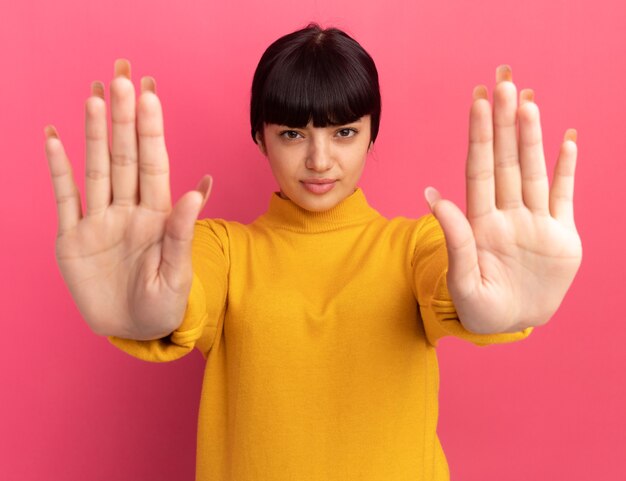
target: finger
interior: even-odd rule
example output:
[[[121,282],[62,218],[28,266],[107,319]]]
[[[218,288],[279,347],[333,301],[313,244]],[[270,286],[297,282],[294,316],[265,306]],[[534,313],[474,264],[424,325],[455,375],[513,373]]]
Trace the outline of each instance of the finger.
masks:
[[[427,195],[432,212],[439,222],[444,233],[448,257],[448,287],[455,300],[459,301],[467,297],[479,287],[482,279],[478,263],[477,249],[472,229],[468,220],[460,209],[453,203],[440,197],[439,193],[430,186],[427,190],[433,189]]]
[[[516,120],[517,108],[517,95],[516,88],[512,81],[511,69],[506,65],[500,65],[497,70],[497,84],[494,91],[494,147],[496,204],[499,209],[505,209],[516,208],[522,205],[521,176],[518,154]]]
[[[495,208],[495,200],[493,142],[493,127],[491,113],[491,107],[488,100],[487,89],[483,86],[477,86],[473,93],[474,100],[470,112],[469,144],[466,168],[466,190],[467,216],[470,220],[490,212]]]
[[[539,110],[537,105],[534,101],[534,92],[530,89],[525,89],[520,92],[520,106],[518,110],[519,124],[519,151],[522,181],[522,194],[524,203],[532,212],[549,215],[549,183],[547,175],[542,139],[542,133]]]
[[[162,258],[159,270],[172,289],[181,289],[184,282],[184,273],[192,270],[192,244],[195,222],[210,193],[213,179],[208,175],[200,183],[197,191],[188,192],[176,203],[168,219],[163,243]]]
[[[111,119],[112,123],[111,158],[112,165],[111,170],[113,197],[113,204],[134,205],[138,200],[138,179],[137,144],[135,118],[135,94],[134,87],[130,79],[130,65],[128,61],[123,59],[118,59],[115,64],[115,77],[111,84]]]
[[[106,104],[104,98],[104,85],[100,82],[94,82],[91,87],[92,95],[87,99],[85,107],[86,162],[86,215],[98,214],[109,206],[111,199],[110,158],[109,154],[106,111]]]
[[[550,192],[550,212],[552,216],[569,226],[574,226],[574,213],[573,206],[574,184],[575,171],[577,156],[577,131],[573,129],[568,129],[565,134],[563,143],[561,145],[559,158],[555,167],[553,182]]]
[[[80,195],[73,178],[71,166],[67,157],[62,143],[59,138],[58,133],[54,127],[49,125],[45,129],[46,140],[45,148],[52,180],[57,205],[58,219],[58,234],[59,236],[72,229],[78,224],[82,216]]]
[[[141,83],[142,89],[137,108],[137,128],[139,147],[139,175],[140,201],[141,205],[153,210],[167,212],[171,211],[171,200],[168,157],[164,137],[162,109],[160,102],[156,94],[155,80],[150,77],[143,77]]]

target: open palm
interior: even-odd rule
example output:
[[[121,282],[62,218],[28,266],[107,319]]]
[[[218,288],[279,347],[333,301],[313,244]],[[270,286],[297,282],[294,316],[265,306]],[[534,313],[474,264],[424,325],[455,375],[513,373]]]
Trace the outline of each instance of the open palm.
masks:
[[[535,103],[533,90],[524,89],[518,97],[509,66],[501,66],[497,69],[493,113],[484,86],[476,86],[470,116],[469,148],[466,169],[467,215],[451,202],[443,199],[433,187],[426,188],[425,194],[433,213],[441,225],[446,239],[449,266],[447,277],[448,287],[460,320],[467,329],[479,333],[515,332],[525,328],[545,324],[558,308],[574,278],[582,258],[582,245],[574,223],[573,204],[574,175],[577,152],[575,130],[569,130],[565,133],[551,188],[547,177],[538,107]]]
[[[142,340],[162,337],[173,331],[182,320],[192,282],[191,247],[195,221],[209,193],[211,177],[202,178],[197,191],[186,193],[172,209],[169,180],[169,162],[165,145],[161,107],[152,77],[142,78],[142,92],[136,104],[134,87],[130,78],[130,64],[124,60],[117,60],[115,79],[111,83],[111,131],[109,136],[103,83],[93,82],[91,95],[86,101],[86,214],[82,212],[80,195],[74,181],[70,164],[56,129],[48,125],[46,131],[46,150],[58,208],[58,234],[56,242],[56,254],[59,268],[77,306],[87,323],[96,333]]]

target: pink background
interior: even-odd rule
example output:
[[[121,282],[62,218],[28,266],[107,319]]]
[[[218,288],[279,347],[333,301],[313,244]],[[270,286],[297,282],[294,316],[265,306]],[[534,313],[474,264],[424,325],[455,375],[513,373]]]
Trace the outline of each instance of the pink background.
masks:
[[[0,9],[0,42],[3,64],[0,79],[1,226],[1,345],[0,478],[10,480],[193,480],[196,424],[203,364],[197,352],[178,362],[158,365],[140,362],[116,350],[106,339],[93,335],[76,310],[55,264],[56,209],[43,146],[43,126],[53,122],[66,144],[82,191],[84,170],[83,105],[92,80],[110,81],[114,58],[129,57],[137,84],[141,75],[155,75],[163,101],[175,199],[194,186],[204,172],[214,175],[214,191],[203,215],[249,222],[264,210],[274,184],[268,167],[249,137],[248,106],[251,76],[262,51],[277,37],[314,21],[343,28],[363,44],[376,60],[381,77],[383,108],[380,136],[362,182],[370,203],[386,215],[420,216],[428,211],[421,192],[429,183],[463,207],[467,117],[473,85],[482,82],[492,87],[496,65],[510,63],[519,88],[532,87],[541,108],[550,177],[565,128],[578,128],[580,152],[576,188],[576,222],[584,244],[584,259],[577,278],[553,321],[520,344],[481,348],[451,338],[440,346],[441,386],[440,436],[455,480],[625,480],[626,324],[621,303],[625,295],[625,156],[626,4],[621,0],[593,0],[356,1],[261,2],[242,0],[228,2],[151,0],[90,2],[2,2]]]

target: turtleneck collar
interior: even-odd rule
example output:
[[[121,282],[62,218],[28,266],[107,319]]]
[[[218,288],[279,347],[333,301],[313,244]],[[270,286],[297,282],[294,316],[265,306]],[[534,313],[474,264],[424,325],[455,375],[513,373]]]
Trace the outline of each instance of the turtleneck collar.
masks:
[[[313,212],[302,208],[288,199],[281,198],[277,192],[272,195],[267,212],[258,219],[275,227],[303,233],[318,233],[331,231],[350,226],[364,223],[371,220],[380,215],[376,210],[369,206],[362,190],[358,187],[355,192],[331,209],[319,212]]]

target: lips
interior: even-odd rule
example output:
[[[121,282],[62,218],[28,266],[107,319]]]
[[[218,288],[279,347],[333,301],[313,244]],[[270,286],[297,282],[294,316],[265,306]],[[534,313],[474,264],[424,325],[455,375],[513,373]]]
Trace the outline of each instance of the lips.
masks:
[[[310,192],[316,194],[323,194],[330,191],[335,185],[336,179],[306,179],[301,182],[306,189]]]

